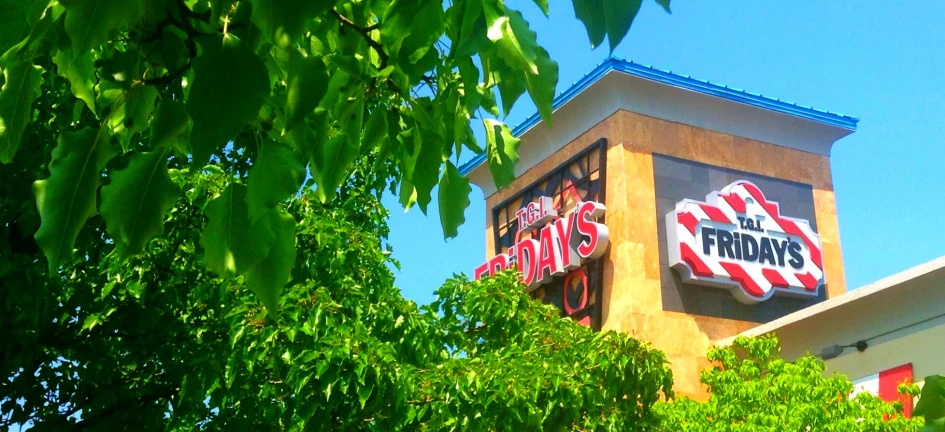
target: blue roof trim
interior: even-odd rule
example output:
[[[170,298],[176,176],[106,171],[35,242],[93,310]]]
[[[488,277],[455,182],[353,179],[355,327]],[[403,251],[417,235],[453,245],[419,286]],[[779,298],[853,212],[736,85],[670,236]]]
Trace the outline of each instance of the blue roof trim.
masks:
[[[697,79],[625,60],[618,57],[610,57],[555,98],[552,106],[555,111],[579,94],[610,71],[618,71],[642,78],[684,89],[790,115],[849,130],[855,130],[859,119],[855,117],[814,108],[753,93],[744,90]],[[534,126],[542,119],[537,112],[513,128],[512,133],[517,137]],[[487,155],[483,152],[461,166],[459,170],[465,176],[485,161]]]

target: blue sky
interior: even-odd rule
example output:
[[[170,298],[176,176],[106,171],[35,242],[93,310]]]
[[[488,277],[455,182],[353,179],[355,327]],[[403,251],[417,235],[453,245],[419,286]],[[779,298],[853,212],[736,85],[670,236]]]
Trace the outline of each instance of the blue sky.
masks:
[[[853,289],[945,254],[941,221],[945,220],[945,145],[945,1],[884,2],[734,2],[672,2],[673,15],[665,14],[655,2],[646,0],[628,35],[613,54],[629,60],[811,106],[860,117],[858,131],[834,144],[832,166],[848,288]],[[433,290],[454,273],[469,273],[485,259],[485,209],[483,193],[475,186],[464,224],[455,239],[443,241],[434,201],[427,217],[416,208],[405,214],[395,199],[388,196],[384,203],[391,209],[391,243],[403,269],[395,274],[405,297],[425,304],[433,299]],[[507,6],[521,10],[560,68],[559,93],[610,55],[606,46],[591,51],[583,26],[574,17],[570,1],[551,0],[551,17],[546,19],[531,1],[509,0]],[[512,127],[534,112],[534,106],[524,97],[506,120]]]

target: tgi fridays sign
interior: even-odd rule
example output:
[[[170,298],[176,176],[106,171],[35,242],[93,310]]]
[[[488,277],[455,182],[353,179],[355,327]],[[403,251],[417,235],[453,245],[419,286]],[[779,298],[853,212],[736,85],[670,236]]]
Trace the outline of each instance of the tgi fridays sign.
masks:
[[[560,216],[554,208],[552,197],[541,197],[536,201],[528,203],[516,213],[519,233],[537,230],[539,234],[537,238],[520,239],[505,253],[499,254],[475,269],[474,275],[476,280],[513,267],[521,271],[523,282],[531,288],[547,283],[555,276],[560,276],[580,267],[584,261],[599,258],[606,250],[609,243],[607,226],[596,221],[604,214],[606,208],[602,203],[587,201],[578,202],[572,211]]]
[[[757,186],[747,181],[737,181],[716,192],[709,194],[704,202],[686,199],[677,203],[675,210],[666,215],[669,265],[678,271],[685,282],[730,289],[734,296],[744,303],[751,304],[766,300],[776,293],[798,296],[817,296],[824,280],[820,238],[811,228],[809,221],[782,216],[777,202],[769,201]]]

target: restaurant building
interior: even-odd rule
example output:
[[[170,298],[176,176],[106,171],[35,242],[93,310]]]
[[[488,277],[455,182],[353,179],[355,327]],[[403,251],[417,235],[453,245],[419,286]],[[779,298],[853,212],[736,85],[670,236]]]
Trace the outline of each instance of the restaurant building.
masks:
[[[777,333],[782,339],[785,358],[824,351],[830,369],[845,373],[864,389],[879,393],[879,383],[907,376],[940,373],[928,360],[943,358],[944,343],[930,344],[928,338],[945,342],[945,295],[936,281],[945,281],[945,261],[932,263],[858,290],[847,291],[830,164],[830,151],[835,142],[856,131],[857,119],[665,71],[612,57],[554,99],[553,127],[549,127],[535,114],[512,131],[521,141],[515,181],[497,191],[485,156],[470,161],[461,168],[486,196],[486,261],[474,271],[477,278],[513,266],[520,270],[532,296],[557,306],[563,314],[595,329],[625,332],[665,352],[673,367],[676,392],[699,398],[706,396],[698,372],[710,365],[704,354],[711,347],[741,334]],[[863,340],[870,346],[862,351],[843,347]],[[925,301],[933,291],[942,299],[932,303]]]

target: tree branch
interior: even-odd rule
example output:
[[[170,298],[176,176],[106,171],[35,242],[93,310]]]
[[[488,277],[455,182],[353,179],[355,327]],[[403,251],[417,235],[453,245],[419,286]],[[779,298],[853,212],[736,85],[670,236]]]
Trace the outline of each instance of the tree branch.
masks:
[[[361,27],[356,24],[346,17],[342,15],[334,9],[330,10],[343,26],[349,27],[357,31],[372,49],[377,52],[381,62],[380,70],[386,68],[389,61],[389,56],[384,51],[380,43],[372,38],[369,33],[379,27],[379,23],[366,27]]]

